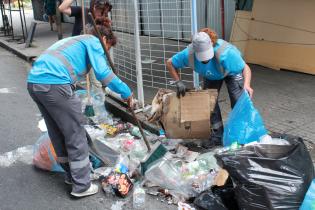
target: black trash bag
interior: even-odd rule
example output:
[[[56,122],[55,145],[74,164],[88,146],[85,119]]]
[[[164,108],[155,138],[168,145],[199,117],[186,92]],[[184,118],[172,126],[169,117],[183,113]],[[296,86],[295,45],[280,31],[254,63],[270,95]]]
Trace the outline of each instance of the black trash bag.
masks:
[[[235,194],[234,187],[231,179],[230,176],[227,180],[225,185],[223,186],[214,186],[211,188],[214,195],[221,198],[222,202],[227,209],[230,210],[239,210],[238,204],[236,199]]]
[[[227,210],[227,209],[222,202],[219,196],[214,195],[211,190],[211,189],[208,190],[203,192],[194,200],[194,204],[200,209],[205,210]]]
[[[275,209],[280,210],[297,210],[301,204],[308,187],[314,176],[314,169],[310,155],[302,139],[286,135],[285,138],[291,145],[254,145],[241,148],[236,150],[219,153],[215,155],[219,164],[230,173],[235,189],[235,194],[240,209],[245,210],[271,210]],[[277,137],[282,137],[278,135]]]

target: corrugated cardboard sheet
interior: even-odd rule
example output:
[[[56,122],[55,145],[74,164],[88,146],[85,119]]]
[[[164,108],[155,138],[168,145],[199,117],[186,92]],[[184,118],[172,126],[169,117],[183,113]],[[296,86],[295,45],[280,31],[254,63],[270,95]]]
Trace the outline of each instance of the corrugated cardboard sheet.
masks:
[[[162,122],[164,126],[167,138],[195,139],[208,139],[210,135],[210,115],[214,108],[216,102],[217,96],[217,90],[203,90],[196,92],[197,91],[187,92],[185,96],[180,99],[177,98],[175,93],[168,94],[164,104],[163,105],[163,113]]]

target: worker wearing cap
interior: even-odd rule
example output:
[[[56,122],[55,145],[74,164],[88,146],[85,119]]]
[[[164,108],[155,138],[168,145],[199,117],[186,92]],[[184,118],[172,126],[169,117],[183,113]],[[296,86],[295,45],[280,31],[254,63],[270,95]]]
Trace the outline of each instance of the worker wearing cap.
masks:
[[[177,70],[186,67],[190,67],[204,78],[204,83],[203,85],[204,89],[217,89],[219,93],[224,80],[225,81],[228,91],[231,103],[231,107],[233,108],[244,89],[249,93],[252,98],[253,94],[253,90],[250,85],[251,81],[251,71],[249,67],[242,58],[241,54],[237,48],[231,44],[221,39],[217,39],[217,34],[212,30],[208,28],[204,28],[193,36],[192,43],[185,49],[175,55],[167,61],[167,68],[175,81],[177,89],[177,97],[184,96],[186,91],[186,86],[180,79]],[[210,141],[204,143],[205,147],[210,148],[217,145],[222,145],[223,126],[220,108],[219,107],[218,102],[216,102],[215,108],[210,118],[212,133],[211,131]]]
[[[85,76],[89,72],[88,64],[93,67],[96,77],[101,83],[120,95],[124,99],[132,106],[132,93],[128,86],[117,77],[110,69],[105,58],[104,52],[100,42],[96,36],[96,32],[92,30],[92,35],[84,35],[66,38],[57,42],[47,49],[35,62],[28,76],[28,90],[30,95],[37,105],[45,120],[49,135],[57,155],[57,160],[66,172],[65,182],[72,185],[72,195],[78,197],[88,196],[97,193],[98,189],[97,185],[91,184],[90,177],[90,171],[89,150],[84,126],[84,119],[80,99],[74,92],[74,88],[76,81]],[[116,42],[115,36],[109,28],[102,26],[97,26],[107,47],[114,46]]]

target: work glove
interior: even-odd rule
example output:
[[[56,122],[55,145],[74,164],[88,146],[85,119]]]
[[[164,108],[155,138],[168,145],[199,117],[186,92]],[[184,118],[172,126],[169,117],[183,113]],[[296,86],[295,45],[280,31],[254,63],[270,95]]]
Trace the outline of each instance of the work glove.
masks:
[[[179,99],[181,94],[184,98],[186,91],[186,87],[182,81],[180,80],[179,80],[175,82],[175,84],[177,88],[177,96]]]

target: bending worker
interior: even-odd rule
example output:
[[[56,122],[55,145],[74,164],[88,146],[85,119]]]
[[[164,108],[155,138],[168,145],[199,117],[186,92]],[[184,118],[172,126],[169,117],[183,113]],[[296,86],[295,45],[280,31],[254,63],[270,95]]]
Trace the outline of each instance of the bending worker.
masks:
[[[186,89],[185,84],[181,81],[177,72],[178,69],[190,66],[195,71],[204,77],[203,89],[216,89],[220,91],[223,81],[225,81],[228,91],[232,108],[233,108],[244,89],[249,92],[249,96],[253,97],[253,90],[250,85],[251,81],[251,71],[249,67],[242,58],[241,54],[237,48],[231,44],[221,39],[217,39],[217,34],[209,28],[205,28],[193,36],[192,43],[185,49],[175,55],[167,61],[167,68],[175,81],[177,89],[177,96],[180,97],[185,95]],[[215,108],[210,118],[212,132],[209,141],[204,143],[203,147],[210,148],[214,146],[222,145],[223,126],[221,114],[218,102],[216,102]]]
[[[48,129],[48,133],[57,155],[57,160],[66,172],[65,183],[72,184],[72,195],[78,197],[88,196],[98,192],[98,186],[90,182],[90,171],[89,150],[85,130],[83,126],[84,118],[81,108],[81,103],[79,97],[75,95],[74,90],[75,84],[79,79],[87,74],[88,68],[88,64],[92,66],[95,72],[96,77],[101,83],[120,95],[127,102],[129,106],[132,106],[132,93],[128,86],[117,77],[110,69],[106,62],[104,52],[100,42],[96,36],[96,32],[93,30],[91,35],[84,35],[66,38],[57,42],[50,47],[37,59],[29,73],[27,81],[29,94],[35,102],[44,118]],[[108,49],[116,43],[116,38],[110,29],[99,25],[98,28]]]

